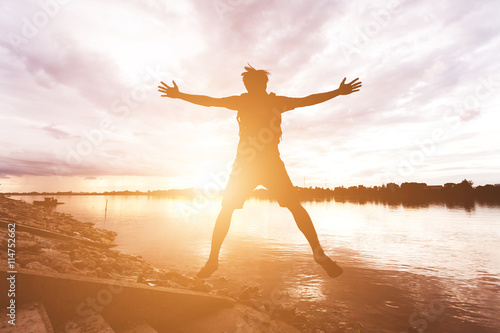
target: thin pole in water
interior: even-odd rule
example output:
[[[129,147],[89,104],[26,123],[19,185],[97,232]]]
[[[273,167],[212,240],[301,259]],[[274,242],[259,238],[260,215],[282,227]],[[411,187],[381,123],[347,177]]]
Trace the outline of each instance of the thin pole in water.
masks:
[[[107,211],[108,199],[106,199],[105,210],[105,221],[107,216]]]

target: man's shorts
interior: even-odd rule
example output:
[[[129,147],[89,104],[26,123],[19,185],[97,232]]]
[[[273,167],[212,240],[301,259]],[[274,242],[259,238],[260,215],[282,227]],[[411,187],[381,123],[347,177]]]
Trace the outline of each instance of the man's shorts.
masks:
[[[250,161],[244,158],[237,156],[235,161],[226,187],[221,205],[225,207],[230,207],[236,209],[242,208],[244,203],[258,185],[266,187],[270,192],[272,199],[276,199],[281,207],[289,207],[293,205],[299,204],[297,192],[292,183],[286,170],[283,162],[278,154],[264,154],[255,158]]]

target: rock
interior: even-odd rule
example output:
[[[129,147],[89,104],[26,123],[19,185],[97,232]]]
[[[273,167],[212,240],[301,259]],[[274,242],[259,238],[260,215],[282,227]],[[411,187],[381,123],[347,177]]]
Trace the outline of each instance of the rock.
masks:
[[[107,272],[105,272],[101,269],[103,268],[97,267],[95,270],[96,276],[100,278],[110,278],[113,276]]]
[[[20,238],[16,247],[17,248],[19,252],[41,253],[42,251],[41,247],[35,239],[35,241],[31,240],[25,240],[21,238]]]
[[[182,286],[187,287],[192,286],[194,281],[194,279],[181,274],[173,271],[168,271],[166,272],[160,273],[159,276],[160,280],[169,280],[174,282]]]
[[[212,285],[204,281],[199,282],[197,281],[196,281],[191,289],[195,291],[208,292],[212,291],[213,287]]]
[[[60,242],[59,241],[56,247],[57,249],[67,251],[79,249],[81,245],[75,242],[63,241]]]
[[[28,263],[32,262],[37,261],[45,265],[49,265],[48,264],[47,260],[44,260],[44,258],[37,254],[30,253],[26,253],[16,258],[16,264],[18,264],[22,267],[25,267]]]
[[[43,271],[48,272],[57,273],[57,271],[48,266],[44,265],[37,261],[33,261],[28,263],[24,266],[24,268],[38,271]]]
[[[85,262],[82,260],[75,260],[73,261],[72,262],[73,266],[77,268],[77,269],[81,269],[85,268]]]
[[[228,296],[228,297],[236,299],[236,297],[232,291],[227,288],[223,288],[221,289],[217,289],[212,291],[212,293],[223,296]]]
[[[336,330],[333,325],[329,322],[328,321],[325,325],[325,330],[328,332],[332,332],[336,331]],[[360,332],[363,332],[361,329]]]
[[[114,270],[119,273],[122,273],[123,271],[123,266],[118,260],[114,260],[116,261],[111,262],[109,266]]]
[[[114,250],[108,250],[107,252],[106,250],[106,255],[111,258],[118,259],[120,258],[120,253],[118,251]]]
[[[242,301],[248,301],[256,297],[259,291],[258,287],[247,287],[243,289],[239,296],[239,300]]]
[[[220,282],[227,283],[228,281],[228,279],[226,277],[222,276],[221,276],[217,278],[217,281]]]
[[[109,263],[105,263],[101,264],[98,268],[101,268],[103,272],[110,273],[110,274],[113,273],[113,269]]]
[[[55,240],[48,239],[40,236],[35,236],[35,238],[34,238],[41,248],[51,249],[55,249]]]
[[[183,332],[200,332],[209,333],[232,332],[248,332],[271,333],[300,333],[297,329],[279,320],[272,319],[266,314],[247,306],[241,304],[237,304],[229,309],[223,309],[212,314],[204,316],[196,320],[186,322],[179,330]]]

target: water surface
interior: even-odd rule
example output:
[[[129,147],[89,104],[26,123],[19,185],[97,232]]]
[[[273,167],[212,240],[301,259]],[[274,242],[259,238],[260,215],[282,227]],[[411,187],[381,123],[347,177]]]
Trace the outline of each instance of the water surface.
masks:
[[[396,303],[407,297],[415,304],[430,304],[437,299],[442,300],[457,320],[486,323],[488,327],[498,325],[500,276],[500,211],[498,207],[476,206],[472,209],[450,208],[440,205],[417,207],[392,206],[372,203],[363,204],[328,202],[314,202],[304,203],[312,218],[325,251],[345,267],[344,282],[340,278],[332,282],[312,260],[308,244],[297,228],[290,213],[273,202],[248,200],[243,209],[235,212],[230,230],[221,252],[221,265],[217,274],[245,283],[254,282],[270,295],[277,290],[286,291],[288,299],[306,311],[313,308],[312,319],[332,310],[332,303],[342,295],[350,300],[346,290],[360,288],[352,285],[340,288],[349,278],[349,271],[360,273],[352,279],[367,279],[366,283],[375,283],[367,272],[386,272],[379,285],[396,284],[406,292],[395,302],[381,294],[383,311],[394,306],[405,321],[410,316],[412,309]],[[187,200],[142,196],[58,196],[58,200],[66,204],[57,207],[56,211],[72,214],[77,220],[94,222],[97,226],[118,232],[116,249],[143,257],[154,265],[193,274],[203,265],[209,253],[212,229],[221,204],[216,200]],[[30,202],[41,197],[16,197]],[[435,281],[425,287],[417,281]],[[437,325],[438,320],[429,323],[428,331]]]

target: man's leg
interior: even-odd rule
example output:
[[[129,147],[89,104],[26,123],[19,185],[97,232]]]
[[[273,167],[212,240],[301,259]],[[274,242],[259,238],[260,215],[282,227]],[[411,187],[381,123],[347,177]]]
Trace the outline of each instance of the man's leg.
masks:
[[[322,251],[315,228],[310,217],[308,213],[303,206],[299,203],[298,203],[288,207],[294,218],[297,225],[299,229],[304,235],[308,241],[314,254],[318,251]]]
[[[330,277],[336,277],[342,274],[343,270],[333,261],[329,257],[325,255],[321,246],[319,242],[317,234],[314,226],[310,217],[308,213],[305,209],[299,202],[288,207],[292,214],[299,229],[304,235],[308,241],[311,247],[314,257],[315,261],[321,265],[327,272]]]
[[[212,239],[211,251],[207,262],[204,267],[200,270],[197,276],[201,278],[207,278],[214,272],[218,269],[218,259],[220,250],[223,242],[228,232],[234,208],[230,208],[223,206],[216,220],[214,229]]]

